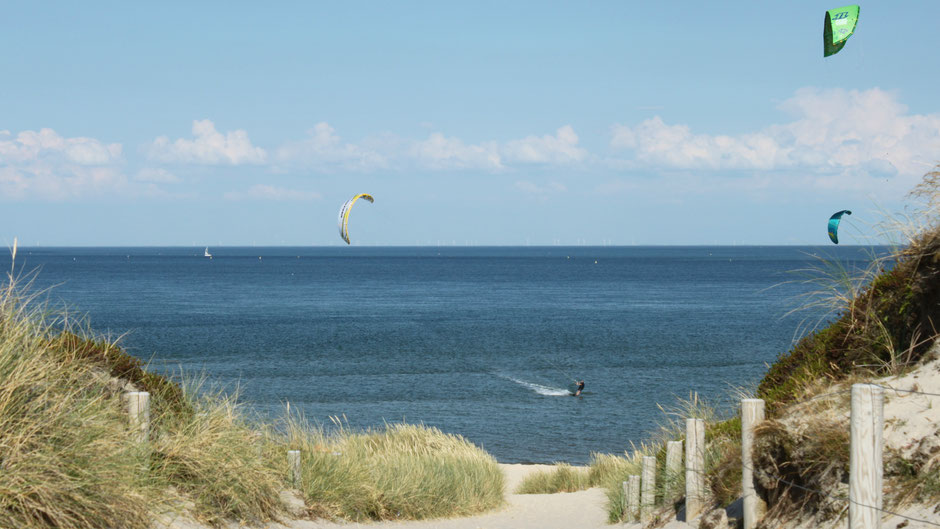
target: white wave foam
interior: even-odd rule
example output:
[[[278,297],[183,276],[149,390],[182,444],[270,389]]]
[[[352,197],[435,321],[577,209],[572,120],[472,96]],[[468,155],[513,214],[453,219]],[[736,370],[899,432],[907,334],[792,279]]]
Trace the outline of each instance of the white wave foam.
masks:
[[[567,389],[551,387],[535,383],[528,382],[511,377],[503,377],[509,380],[523,386],[532,391],[538,394],[546,396],[570,396],[571,394]]]

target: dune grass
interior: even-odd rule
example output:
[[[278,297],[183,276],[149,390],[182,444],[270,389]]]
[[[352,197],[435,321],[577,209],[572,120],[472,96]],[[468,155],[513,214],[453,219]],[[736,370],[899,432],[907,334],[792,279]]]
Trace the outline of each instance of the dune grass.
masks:
[[[284,485],[284,474],[262,450],[262,434],[248,423],[237,404],[237,396],[213,392],[200,392],[201,383],[190,383],[181,391],[179,403],[185,411],[175,405],[166,407],[155,420],[150,449],[150,479],[180,492],[194,504],[196,517],[215,526],[226,520],[238,520],[254,524],[275,520],[284,511],[278,496]]]
[[[895,241],[893,252],[872,261],[873,265],[862,270],[850,271],[838,263],[825,259],[808,271],[810,275],[802,282],[812,287],[798,308],[822,309],[834,318],[823,328],[818,321],[812,332],[801,339],[772,365],[758,387],[757,396],[766,400],[771,413],[777,408],[800,398],[808,386],[821,378],[841,379],[861,371],[873,375],[893,374],[920,360],[940,334],[940,306],[936,301],[940,296],[940,169],[926,174],[923,180],[909,195],[915,202],[906,216],[890,218],[881,224],[882,238]]]
[[[148,465],[146,452],[130,441],[126,419],[120,413],[119,397],[97,383],[96,373],[88,364],[58,357],[49,347],[54,319],[10,284],[0,292],[0,462],[0,527],[33,528],[83,528],[146,527],[149,522],[149,502],[156,492],[143,474]]]
[[[574,492],[587,489],[592,485],[589,470],[584,468],[577,468],[565,463],[557,463],[553,469],[534,472],[527,475],[517,489],[516,494],[546,494],[562,492]]]
[[[494,458],[459,435],[446,434],[435,428],[409,424],[388,424],[382,430],[352,431],[336,419],[336,428],[328,432],[321,426],[312,427],[301,418],[288,417],[286,428],[286,446],[275,438],[268,448],[283,455],[286,449],[300,450],[302,454],[302,493],[312,511],[322,516],[355,520],[416,519],[472,515],[500,506],[504,500],[505,479]]]

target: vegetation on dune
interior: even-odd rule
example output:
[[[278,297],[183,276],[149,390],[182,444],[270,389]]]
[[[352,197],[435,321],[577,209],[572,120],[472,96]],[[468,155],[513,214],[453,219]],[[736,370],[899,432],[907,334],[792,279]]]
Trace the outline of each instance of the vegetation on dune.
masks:
[[[849,435],[847,421],[832,421],[829,417],[810,414],[802,421],[799,430],[774,420],[765,421],[755,429],[754,466],[762,471],[754,473],[758,484],[758,493],[765,498],[771,507],[770,516],[791,513],[796,511],[819,512],[824,519],[838,514],[845,508],[845,502],[833,498],[846,496],[849,465]],[[825,495],[813,491],[828,491]]]
[[[755,430],[755,464],[760,485],[758,491],[773,507],[768,515],[791,519],[797,512],[812,513],[822,519],[838,516],[844,509],[844,501],[832,499],[845,495],[849,448],[845,398],[835,395],[820,403],[795,404],[811,395],[873,377],[899,374],[924,361],[940,335],[940,170],[929,173],[911,195],[923,201],[923,207],[904,223],[895,225],[895,231],[904,237],[903,245],[855,279],[840,272],[816,283],[825,287],[812,293],[815,305],[838,309],[837,316],[829,325],[805,337],[772,365],[758,388],[757,395],[768,403],[769,419]],[[897,453],[885,453],[886,502],[896,505],[912,500],[933,501],[940,499],[936,469],[922,462],[907,461]],[[839,414],[819,408],[826,406],[841,406]],[[828,491],[825,495],[813,491]]]
[[[666,470],[666,441],[684,441],[686,432],[685,418],[701,418],[706,422],[705,469],[707,486],[713,490],[730,489],[725,495],[733,494],[730,490],[739,485],[740,477],[736,486],[728,476],[734,473],[725,469],[734,466],[733,457],[735,453],[740,465],[740,422],[738,418],[722,419],[715,407],[693,393],[686,399],[679,399],[673,407],[660,407],[663,414],[658,431],[654,432],[648,441],[635,446],[623,455],[593,454],[590,468],[591,484],[604,487],[608,500],[608,518],[611,523],[622,522],[627,515],[622,483],[632,475],[642,475],[642,457],[651,456],[656,458],[656,476],[655,501],[657,505],[673,505],[683,497],[685,489],[685,471],[670,475]]]
[[[284,475],[270,457],[265,457],[261,449],[262,434],[246,421],[238,406],[236,397],[219,393],[198,393],[199,384],[191,384],[181,395],[181,408],[169,406],[155,421],[150,444],[150,478],[181,493],[194,504],[197,517],[216,526],[228,518],[257,524],[275,519],[284,511],[278,496],[285,486]]]
[[[312,427],[300,418],[288,417],[286,428],[286,448],[300,450],[302,454],[302,493],[310,509],[320,516],[345,518],[350,520],[419,519],[476,514],[500,506],[504,500],[505,479],[494,458],[462,437],[444,433],[435,428],[404,424],[389,424],[382,430],[359,432],[349,430],[336,420],[338,428],[329,434],[321,427]],[[279,441],[270,445],[269,449],[281,445]]]
[[[558,463],[552,470],[542,470],[528,474],[516,490],[516,494],[544,494],[562,492],[574,492],[586,489],[593,485],[590,480],[590,473],[588,469],[572,467],[570,464]]]
[[[843,269],[827,266],[815,277],[806,281],[820,288],[811,293],[806,305],[815,308],[824,307],[837,312],[837,318],[827,326],[803,338],[772,365],[758,387],[757,396],[765,400],[772,409],[800,399],[809,385],[821,378],[839,380],[863,370],[874,375],[895,373],[903,367],[918,362],[930,348],[940,331],[940,231],[940,171],[928,174],[911,196],[923,199],[924,205],[912,219],[892,230],[905,238],[903,246],[885,258],[875,261],[874,266],[852,277]]]
[[[126,419],[121,415],[119,397],[100,384],[89,364],[52,353],[48,345],[53,336],[47,315],[31,305],[11,285],[0,294],[0,462],[0,527],[37,528],[84,528],[145,527],[149,522],[149,502],[155,490],[141,474],[147,467],[147,453],[131,442]]]
[[[53,354],[74,361],[82,361],[105,370],[112,377],[131,384],[140,391],[147,391],[161,406],[165,406],[175,413],[192,413],[192,408],[183,393],[181,386],[163,376],[146,370],[146,364],[139,359],[128,354],[122,349],[114,344],[86,333],[82,337],[73,329],[67,329],[49,338],[48,347]]]

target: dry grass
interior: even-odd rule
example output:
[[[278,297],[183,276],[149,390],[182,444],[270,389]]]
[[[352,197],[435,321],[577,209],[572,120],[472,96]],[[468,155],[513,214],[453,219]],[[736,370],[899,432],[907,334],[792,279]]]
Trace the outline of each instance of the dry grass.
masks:
[[[632,475],[642,475],[642,457],[655,456],[657,466],[656,505],[675,505],[684,494],[685,480],[684,471],[669,476],[665,470],[666,441],[685,440],[687,418],[698,418],[706,421],[705,473],[710,484],[721,464],[737,446],[738,459],[740,459],[740,423],[738,419],[722,420],[714,407],[694,393],[690,393],[688,398],[678,400],[674,405],[667,407],[659,405],[662,415],[658,429],[650,437],[649,441],[634,446],[622,456],[603,454],[593,454],[589,470],[589,481],[592,486],[601,486],[605,489],[608,500],[608,519],[613,523],[623,521],[626,514],[624,510],[625,502],[622,483]],[[731,481],[722,477],[722,483]]]
[[[215,526],[228,519],[257,523],[274,520],[282,510],[278,495],[283,486],[283,473],[269,460],[262,456],[261,434],[247,423],[237,404],[237,397],[218,393],[199,393],[200,384],[192,383],[182,393],[182,401],[189,412],[184,414],[169,409],[153,423],[160,425],[152,435],[150,478],[170,486],[194,502],[196,517]]]
[[[284,437],[269,437],[268,448],[283,460],[286,449],[300,450],[302,454],[302,493],[313,512],[322,516],[353,520],[414,519],[474,515],[501,505],[504,500],[505,479],[494,458],[462,437],[444,433],[435,428],[403,424],[391,424],[380,430],[357,432],[347,429],[339,419],[330,433],[320,426],[312,427],[300,418],[290,416],[283,427]]]
[[[48,346],[56,320],[16,288],[12,281],[0,292],[0,462],[0,527],[33,528],[78,528],[145,527],[149,525],[150,501],[154,498],[156,489],[146,478],[147,453],[132,440],[121,412],[119,398],[99,385],[92,369],[82,362],[62,360]]]
[[[515,492],[519,494],[546,494],[562,492],[574,492],[584,490],[591,486],[590,474],[589,469],[577,468],[565,463],[557,463],[553,469],[534,472],[527,475]]]
[[[788,519],[801,511],[815,513],[824,519],[840,515],[847,503],[833,498],[844,495],[846,490],[842,483],[847,479],[849,456],[848,426],[845,422],[823,415],[807,415],[800,420],[800,429],[775,420],[766,420],[755,429],[755,477],[758,483],[758,493],[765,498],[771,508],[769,516],[773,518]],[[811,491],[827,491],[825,495]]]

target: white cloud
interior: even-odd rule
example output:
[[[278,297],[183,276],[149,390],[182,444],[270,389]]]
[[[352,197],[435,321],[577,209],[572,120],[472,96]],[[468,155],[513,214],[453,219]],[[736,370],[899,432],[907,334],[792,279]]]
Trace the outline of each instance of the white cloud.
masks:
[[[120,161],[122,148],[120,144],[105,144],[97,140],[85,137],[67,138],[62,137],[52,129],[45,128],[38,131],[22,131],[14,140],[0,140],[0,164],[9,165],[34,163],[43,160],[52,160],[83,165],[105,165]],[[9,131],[3,131],[2,137],[10,137]]]
[[[223,197],[228,200],[262,200],[285,201],[306,201],[315,200],[321,198],[320,193],[295,190],[267,185],[259,184],[252,187],[244,191],[234,191],[225,193]]]
[[[58,200],[122,190],[126,185],[127,179],[116,165],[120,163],[122,148],[120,144],[105,144],[96,139],[84,137],[64,138],[53,130],[48,128],[37,131],[23,131],[11,139],[12,135],[7,131],[0,132],[0,199],[20,199],[30,197]]]
[[[858,185],[857,177],[888,178],[898,174],[918,177],[930,168],[932,160],[940,150],[940,114],[910,115],[894,94],[876,88],[864,91],[801,89],[780,107],[796,118],[788,123],[769,126],[751,133],[735,135],[694,134],[687,125],[665,123],[658,115],[635,126],[616,124],[611,128],[611,145],[614,149],[632,151],[634,161],[640,165],[673,169],[718,170],[762,170],[797,169],[845,177],[838,184]]]
[[[588,151],[577,146],[579,139],[570,124],[557,129],[556,135],[546,135],[541,137],[529,136],[523,139],[509,141],[502,150],[508,160],[525,163],[560,164],[585,160]]]
[[[212,120],[194,120],[192,128],[193,139],[178,139],[172,142],[165,136],[157,137],[147,149],[150,160],[167,163],[187,163],[213,165],[263,164],[268,156],[264,149],[253,146],[244,130],[234,130],[223,134],[217,131]]]
[[[506,142],[488,141],[468,143],[461,139],[438,132],[430,133],[427,138],[416,140],[403,138],[389,134],[371,137],[358,144],[343,142],[328,123],[322,122],[309,132],[309,137],[301,141],[290,143],[277,150],[277,162],[284,165],[297,165],[324,170],[339,168],[347,170],[364,171],[393,168],[400,171],[415,168],[437,171],[473,169],[491,171],[507,170],[511,165],[534,164],[565,164],[587,160],[587,151],[578,146],[578,138],[570,124],[559,128],[554,135],[532,136]]]
[[[343,142],[339,136],[335,133],[335,129],[325,122],[320,122],[308,131],[308,137],[298,142],[290,143],[278,149],[277,154],[278,162],[286,164],[295,164],[323,169],[337,168],[362,171],[384,167],[388,164],[386,158],[378,152],[363,146]]]
[[[503,167],[502,160],[495,142],[487,142],[477,145],[467,144],[458,138],[448,137],[436,132],[431,134],[426,140],[418,141],[413,143],[409,152],[411,157],[420,165],[427,168],[440,170],[453,169],[478,169],[497,170]]]

